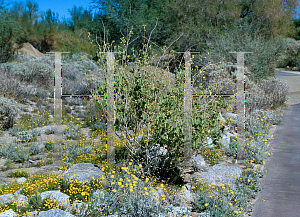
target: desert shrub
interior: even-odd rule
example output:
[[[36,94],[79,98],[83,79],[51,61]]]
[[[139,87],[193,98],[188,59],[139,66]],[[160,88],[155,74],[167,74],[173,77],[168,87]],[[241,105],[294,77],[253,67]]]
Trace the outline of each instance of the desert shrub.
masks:
[[[29,142],[33,140],[33,135],[31,134],[27,131],[24,131],[17,133],[17,141],[22,143],[27,142]]]
[[[275,70],[276,66],[276,61],[280,53],[286,48],[286,44],[281,37],[276,38],[272,38],[267,40],[262,36],[260,35],[259,30],[249,33],[248,30],[250,27],[247,23],[239,25],[234,29],[224,33],[224,34],[216,36],[212,39],[207,40],[210,44],[208,49],[206,49],[205,53],[209,53],[208,57],[203,61],[202,65],[208,65],[204,63],[212,62],[215,63],[220,61],[231,62],[236,62],[237,58],[237,54],[232,54],[228,52],[239,52],[237,51],[246,52],[254,52],[249,54],[245,54],[245,65],[248,66],[251,72],[251,80],[258,80],[261,78],[265,78],[274,75]]]
[[[13,126],[13,127],[9,129],[9,132],[11,136],[17,136],[17,133],[21,132],[25,130],[25,127],[20,125],[17,125]]]
[[[73,143],[65,144],[63,150],[64,161],[70,163],[77,160],[78,156],[82,156],[86,155],[93,154],[95,153],[92,145],[91,144],[87,144],[81,143],[80,141],[76,143]]]
[[[36,129],[32,129],[31,132],[32,135],[35,136],[40,136],[41,135],[41,131]]]
[[[76,140],[80,138],[81,132],[81,127],[79,126],[76,127],[76,125],[72,123],[70,123],[70,125],[69,123],[64,131],[64,133],[67,139],[72,139]]]
[[[278,105],[280,105],[284,103],[289,99],[287,99],[287,95],[289,92],[289,88],[288,83],[277,78],[270,78],[268,79],[264,79],[259,81],[258,85],[265,93],[265,98],[268,99],[269,103],[269,107],[271,107],[277,104]]]
[[[9,96],[13,98],[18,102],[22,103],[26,102],[26,99],[30,97],[31,93],[19,83],[21,82],[11,74],[10,74],[6,71],[5,70],[5,66],[4,68],[0,70],[0,75],[2,78],[0,81],[0,94],[5,96]]]
[[[53,151],[54,145],[55,144],[51,141],[48,141],[45,143],[44,144],[45,149],[49,151]]]
[[[9,99],[4,97],[0,97],[0,124],[2,125],[2,129],[5,130],[6,130],[12,127],[14,124],[15,117],[20,110],[21,108],[18,104],[17,102],[12,99]]]
[[[47,135],[51,134],[55,134],[56,132],[55,128],[51,127],[51,128],[45,130],[45,134]]]
[[[48,86],[52,80],[53,78],[53,70],[52,65],[50,65],[38,59],[37,60],[19,63],[20,64],[11,64],[11,69],[10,71],[21,80],[26,82],[38,84],[40,86]]]
[[[41,151],[38,144],[36,143],[35,143],[31,145],[29,151],[31,156],[32,155],[36,155],[40,153]]]
[[[28,178],[29,176],[28,172],[22,171],[14,171],[16,172],[11,172],[6,176],[16,178],[23,177]]]
[[[106,130],[107,128],[107,127],[106,123],[99,121],[97,121],[91,128],[92,131],[101,130]]]
[[[23,163],[29,159],[30,154],[28,149],[24,147],[25,146],[20,143],[15,143],[17,144],[9,144],[6,149],[5,152],[6,157],[11,160],[18,163]]]
[[[276,64],[277,64],[277,67],[282,68],[284,68],[288,66],[291,67],[297,67],[299,63],[300,59],[299,60],[300,48],[300,43],[294,39],[292,38],[285,38],[284,40],[287,45],[287,46],[284,53],[280,56]]]

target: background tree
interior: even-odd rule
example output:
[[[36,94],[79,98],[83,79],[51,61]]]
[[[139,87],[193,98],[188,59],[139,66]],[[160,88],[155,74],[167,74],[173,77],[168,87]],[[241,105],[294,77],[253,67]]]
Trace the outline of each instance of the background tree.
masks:
[[[0,51],[1,49],[0,56],[0,63],[4,63],[10,61],[13,57],[14,54],[16,50],[21,48],[22,46],[20,38],[24,37],[24,31],[19,22],[13,19],[7,10],[5,9],[3,1],[1,2],[0,13]],[[14,47],[14,45],[15,44],[18,46]]]

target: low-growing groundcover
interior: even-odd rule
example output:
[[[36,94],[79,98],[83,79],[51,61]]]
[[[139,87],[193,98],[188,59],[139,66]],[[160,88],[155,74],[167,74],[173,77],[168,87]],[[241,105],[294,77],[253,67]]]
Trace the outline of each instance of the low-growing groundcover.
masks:
[[[12,182],[0,187],[0,195],[13,193],[20,189],[20,193],[29,197],[29,204],[21,206],[13,203],[1,207],[0,213],[11,208],[21,216],[28,212],[35,210],[48,210],[56,207],[64,209],[48,198],[42,201],[36,194],[51,190],[58,190],[68,195],[71,204],[76,200],[87,202],[89,209],[80,216],[99,216],[99,213],[105,215],[117,213],[121,215],[138,216],[161,216],[170,209],[171,199],[170,195],[175,195],[180,192],[171,181],[178,180],[175,173],[168,173],[174,175],[173,180],[163,180],[167,177],[157,177],[155,173],[145,173],[146,162],[139,161],[139,155],[133,156],[125,145],[129,145],[128,138],[146,134],[146,127],[142,127],[130,136],[126,134],[122,139],[116,136],[116,159],[120,166],[112,167],[105,165],[107,149],[106,144],[106,127],[94,120],[85,120],[85,125],[92,125],[93,132],[92,137],[100,135],[100,142],[96,142],[84,135],[80,132],[81,122],[69,116],[63,120],[68,126],[64,132],[69,141],[47,141],[44,146],[48,156],[53,154],[55,145],[61,145],[64,165],[60,169],[64,172],[73,165],[79,163],[92,163],[98,165],[105,174],[107,181],[103,183],[102,179],[94,180],[88,185],[82,185],[77,182],[72,182],[68,184],[64,184],[61,177],[57,174],[36,174],[29,177],[25,183]],[[249,208],[249,200],[255,197],[259,187],[258,179],[265,175],[257,164],[263,164],[266,157],[272,153],[267,145],[269,141],[268,134],[270,126],[276,120],[280,122],[280,114],[272,113],[273,117],[266,116],[259,113],[247,115],[246,124],[247,128],[245,153],[247,169],[243,171],[242,175],[236,182],[236,191],[231,190],[228,186],[217,187],[214,183],[206,184],[197,179],[192,184],[192,189],[197,194],[197,198],[192,205],[191,211],[205,212],[211,216],[242,216]],[[228,150],[223,150],[219,144],[212,148],[201,147],[202,137],[209,135],[216,139],[220,137],[222,124],[217,122],[211,124],[208,120],[207,127],[202,129],[200,138],[195,138],[194,149],[200,148],[205,159],[212,164],[217,163],[224,154],[236,159],[236,148],[233,137]],[[164,113],[153,116],[154,124],[150,122],[151,127],[149,136],[152,132],[153,137],[143,138],[138,145],[145,144],[149,140],[150,145],[155,141],[155,137],[162,133],[159,129],[165,124],[159,118]],[[202,121],[210,115],[212,121],[216,121],[221,106],[216,109],[219,102],[211,101],[205,106],[206,111],[200,114],[205,116],[197,121]],[[19,126],[13,129],[21,129],[18,133],[13,131],[17,136],[19,132],[33,129],[36,123],[41,123],[41,119],[24,116],[23,121],[24,125],[22,130]],[[170,142],[170,139],[178,134],[165,125],[168,130],[168,135],[163,138],[164,142],[171,147],[178,147],[180,140],[176,139]],[[145,107],[132,101],[128,108],[133,108],[138,112]],[[24,153],[22,162],[28,160],[29,152],[26,146],[20,153]],[[159,102],[160,107],[168,106],[177,104],[167,104],[167,98]],[[177,103],[183,103],[183,97],[178,95]],[[138,120],[131,118],[131,129]],[[224,101],[225,111],[230,111],[230,107]],[[232,120],[228,119],[223,125],[231,125]],[[42,166],[50,162],[41,161],[37,166]],[[154,92],[160,84],[154,83]],[[182,114],[179,122],[179,126],[182,127]],[[152,107],[148,109],[153,112],[158,111]],[[212,125],[220,127],[212,131]],[[7,153],[7,149],[1,149],[1,153]],[[18,177],[21,172],[10,175]],[[183,87],[181,82],[178,86],[178,90]],[[160,172],[169,171],[162,167]],[[16,156],[11,156],[11,160],[16,160]],[[178,80],[182,82],[183,75]],[[174,161],[169,161],[169,166]],[[182,211],[182,216],[187,214]],[[18,143],[19,147],[24,143]],[[176,164],[172,169],[176,170]],[[140,90],[139,94],[145,93]],[[127,121],[123,119],[124,125]],[[30,141],[25,145],[30,145]],[[99,119],[105,120],[100,116]],[[33,133],[38,136],[37,132]]]

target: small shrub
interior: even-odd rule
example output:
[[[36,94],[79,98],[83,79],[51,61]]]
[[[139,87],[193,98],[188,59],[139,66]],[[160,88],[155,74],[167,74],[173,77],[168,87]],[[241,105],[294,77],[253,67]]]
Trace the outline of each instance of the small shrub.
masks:
[[[35,136],[40,136],[41,135],[41,131],[36,129],[33,129],[31,132],[32,135]]]
[[[30,165],[33,167],[39,167],[44,166],[49,164],[53,164],[53,161],[51,160],[42,160],[38,162]]]
[[[22,171],[14,171],[16,172],[11,172],[6,176],[16,178],[23,177],[28,178],[29,176],[28,172]]]
[[[36,155],[40,153],[41,152],[38,144],[34,143],[36,144],[33,144],[31,145],[29,151],[31,156],[32,155]]]
[[[28,160],[30,155],[29,150],[22,145],[23,144],[18,143],[16,144],[11,144],[7,147],[6,152],[6,157],[17,163],[23,163]]]
[[[51,141],[46,141],[48,142],[44,143],[44,147],[45,147],[47,151],[53,151],[54,145],[55,144]]]
[[[9,129],[9,134],[12,136],[17,136],[18,133],[24,131],[25,129],[26,128],[20,125],[15,125],[15,126]]]
[[[17,141],[22,143],[27,142],[29,142],[33,140],[33,138],[32,134],[28,133],[28,131],[23,131],[18,133],[17,134]]]
[[[1,129],[6,130],[12,127],[13,127],[16,115],[20,110],[21,108],[16,101],[4,97],[0,97],[0,124],[2,125]]]
[[[48,152],[46,156],[49,158],[54,158],[54,156],[53,152]]]
[[[55,134],[56,131],[55,128],[49,128],[51,129],[46,129],[45,132],[46,135],[53,134]]]
[[[76,125],[72,123],[71,125],[70,123],[64,131],[64,133],[67,139],[71,139],[78,140],[80,138],[81,134],[81,127],[79,126],[76,127]]]
[[[106,123],[98,121],[91,127],[92,132],[93,131],[99,130],[103,131],[101,130],[106,130],[107,128],[107,127]]]
[[[12,168],[13,165],[12,162],[13,164],[12,160],[8,159],[7,159],[3,167],[2,166],[1,164],[1,169],[2,171],[6,171]]]

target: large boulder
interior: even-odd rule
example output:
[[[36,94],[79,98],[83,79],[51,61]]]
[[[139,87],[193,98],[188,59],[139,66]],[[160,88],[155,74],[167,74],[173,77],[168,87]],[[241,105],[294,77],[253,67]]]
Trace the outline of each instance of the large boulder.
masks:
[[[49,198],[53,200],[55,199],[56,204],[62,206],[66,208],[70,207],[69,196],[59,191],[45,191],[47,192],[43,192],[37,195],[41,196],[42,201],[43,200]]]
[[[10,209],[6,211],[1,213],[0,216],[1,217],[17,217],[18,216],[17,213],[14,212],[13,209]]]
[[[83,184],[85,183],[89,183],[93,178],[95,179],[99,178],[103,180],[101,181],[104,182],[105,180],[105,175],[103,171],[98,167],[91,163],[80,163],[74,165],[65,172],[63,174],[63,182],[66,182],[72,180],[77,180]]]
[[[18,193],[19,192],[14,192],[16,193],[9,194],[5,194],[0,196],[0,206],[4,206],[6,204],[14,202],[17,202],[18,205],[24,206],[28,204],[28,199],[27,197],[23,195]]]
[[[38,217],[51,217],[49,216],[54,217],[75,217],[75,216],[69,213],[59,209],[50,209],[52,210],[44,211],[45,212],[41,211],[37,216]]]

